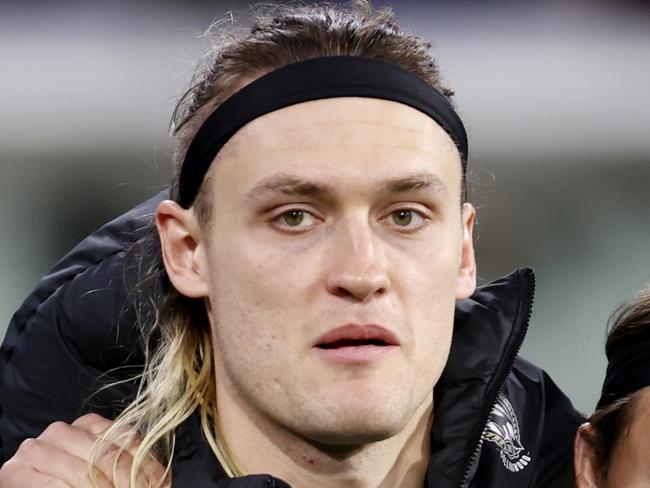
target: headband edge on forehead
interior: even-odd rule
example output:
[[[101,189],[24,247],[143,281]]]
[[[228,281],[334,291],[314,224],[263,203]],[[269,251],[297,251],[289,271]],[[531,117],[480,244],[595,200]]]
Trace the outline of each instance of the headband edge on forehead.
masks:
[[[445,97],[422,79],[394,64],[372,58],[357,56],[331,56],[311,59],[283,66],[258,78],[234,94],[218,107],[204,122],[190,144],[181,169],[179,195],[179,204],[186,209],[190,207],[209,167],[223,145],[245,124],[265,114],[285,107],[312,100],[353,96],[390,100],[407,105],[429,116],[446,131],[458,148],[464,172],[467,158],[468,148],[467,136],[461,120]]]

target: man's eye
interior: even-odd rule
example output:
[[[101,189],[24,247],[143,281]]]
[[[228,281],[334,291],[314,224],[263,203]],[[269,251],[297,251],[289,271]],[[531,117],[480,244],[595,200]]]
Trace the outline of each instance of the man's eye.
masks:
[[[391,224],[395,226],[410,230],[417,229],[425,224],[425,219],[421,213],[410,209],[399,209],[392,212],[389,217]]]
[[[413,219],[413,212],[410,210],[397,210],[392,213],[392,219],[395,224],[399,226],[408,226]]]
[[[284,213],[282,216],[285,223],[290,226],[293,227],[300,225],[303,221],[305,217],[304,211],[299,210],[291,210]]]
[[[290,209],[278,215],[273,220],[273,224],[277,227],[286,231],[299,231],[308,229],[317,223],[317,218],[315,217],[309,212],[299,209]]]

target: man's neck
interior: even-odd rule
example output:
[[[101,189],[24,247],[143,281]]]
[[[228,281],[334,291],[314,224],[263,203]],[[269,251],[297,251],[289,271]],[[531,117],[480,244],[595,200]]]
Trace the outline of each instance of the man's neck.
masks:
[[[388,439],[363,445],[339,447],[315,445],[273,424],[254,420],[234,404],[228,405],[232,399],[220,397],[220,430],[238,466],[246,473],[268,473],[285,481],[295,488],[321,488],[333,486],[351,488],[423,488],[430,454],[430,433],[433,416],[432,398],[421,405],[405,428],[398,434]]]

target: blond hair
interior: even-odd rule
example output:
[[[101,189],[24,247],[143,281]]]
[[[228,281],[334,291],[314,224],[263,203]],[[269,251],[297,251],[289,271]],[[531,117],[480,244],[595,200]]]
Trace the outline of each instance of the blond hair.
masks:
[[[241,36],[217,22],[204,37],[209,43],[207,52],[196,71],[190,87],[181,97],[172,116],[171,131],[176,140],[175,163],[176,180],[186,151],[197,130],[209,115],[244,82],[284,65],[316,57],[341,55],[364,56],[391,62],[422,78],[450,99],[453,93],[441,84],[437,64],[429,52],[430,43],[402,31],[389,8],[374,10],[367,0],[357,0],[346,6],[330,4],[284,6],[267,4],[256,9],[251,27]],[[131,484],[135,485],[138,473],[146,457],[153,454],[170,469],[175,441],[175,431],[184,420],[198,410],[204,435],[228,476],[243,475],[220,434],[210,328],[203,303],[180,295],[171,285],[165,274],[156,237],[152,236],[138,247],[142,255],[135,273],[141,278],[134,291],[142,311],[140,325],[145,363],[136,397],[117,418],[111,429],[104,434],[96,444],[91,461],[117,436],[137,432],[144,438],[136,451],[131,471]],[[206,228],[211,222],[211,202],[206,189],[210,176],[209,172],[194,202],[200,225]],[[172,197],[176,199],[177,181],[172,186]]]

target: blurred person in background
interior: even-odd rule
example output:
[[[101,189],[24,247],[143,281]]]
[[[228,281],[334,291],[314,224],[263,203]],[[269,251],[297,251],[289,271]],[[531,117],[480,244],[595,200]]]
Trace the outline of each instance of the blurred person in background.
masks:
[[[466,134],[425,40],[404,33],[387,9],[375,12],[364,0],[349,6],[278,7],[258,18],[244,38],[219,37],[173,115],[177,176],[169,194],[161,194],[103,227],[77,246],[40,283],[13,318],[1,354],[0,436],[5,463],[0,471],[0,486],[145,486],[150,482],[185,487],[353,486],[358,487],[573,487],[572,440],[582,418],[543,371],[517,356],[532,312],[534,274],[524,268],[477,290],[472,231],[476,210],[465,198]]]
[[[608,365],[601,396],[594,414],[589,418],[589,422],[580,427],[575,439],[575,468],[578,488],[637,488],[650,486],[650,288],[646,288],[628,303],[622,306],[613,316],[611,329],[608,335],[606,346]]]

